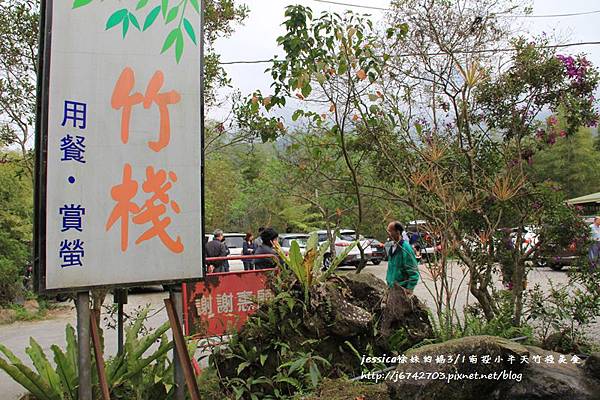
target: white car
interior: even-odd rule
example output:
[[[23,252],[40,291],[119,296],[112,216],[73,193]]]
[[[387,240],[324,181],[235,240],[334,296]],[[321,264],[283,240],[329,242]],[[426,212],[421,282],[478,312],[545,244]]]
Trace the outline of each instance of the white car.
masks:
[[[335,238],[334,245],[336,254],[341,253],[345,247],[350,246],[355,241],[356,235],[355,231],[347,229],[339,231],[339,236]],[[351,265],[357,267],[360,262],[360,252],[358,246],[355,246],[349,253],[341,265]],[[366,261],[368,261],[372,254],[372,250],[370,244],[371,241],[361,236],[359,236],[361,246],[364,250]],[[326,230],[316,231],[318,237],[318,241],[320,245],[328,240],[328,235]],[[325,266],[335,257],[328,253],[325,257]]]
[[[306,250],[306,246],[310,235],[302,233],[288,233],[279,235],[279,243],[282,250],[288,256],[293,240],[297,242],[300,248],[301,254],[304,254]]]
[[[242,254],[242,248],[245,237],[245,234],[241,233],[224,233],[223,235],[227,246],[230,252],[229,256],[238,256]],[[240,260],[229,260],[230,271],[236,270],[243,270],[243,262]],[[206,234],[205,237],[206,243],[214,239],[214,234]]]

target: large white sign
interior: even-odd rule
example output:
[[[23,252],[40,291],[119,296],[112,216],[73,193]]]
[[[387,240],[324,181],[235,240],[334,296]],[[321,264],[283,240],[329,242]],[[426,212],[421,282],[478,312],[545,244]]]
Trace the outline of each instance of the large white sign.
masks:
[[[58,289],[190,279],[201,276],[201,203],[200,54],[198,39],[200,18],[197,0],[142,0],[136,1],[95,0],[57,0],[46,3],[52,12],[50,53],[45,60],[49,78],[47,115],[46,234],[45,261],[45,289]]]

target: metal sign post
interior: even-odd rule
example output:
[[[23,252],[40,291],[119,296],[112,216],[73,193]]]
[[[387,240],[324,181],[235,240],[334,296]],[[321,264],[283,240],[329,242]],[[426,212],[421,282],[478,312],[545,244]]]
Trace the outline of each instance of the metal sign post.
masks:
[[[78,400],[92,400],[91,360],[90,337],[90,319],[89,296],[89,292],[78,292],[76,301],[77,317],[78,354],[78,365],[79,377]]]

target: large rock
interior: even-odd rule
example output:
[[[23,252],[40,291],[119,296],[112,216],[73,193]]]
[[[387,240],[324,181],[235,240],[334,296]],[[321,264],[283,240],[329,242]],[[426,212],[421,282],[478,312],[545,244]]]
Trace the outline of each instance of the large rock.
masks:
[[[406,353],[409,360],[413,357],[418,357],[419,362],[399,364],[395,371],[399,377],[403,374],[410,378],[387,381],[393,399],[430,400],[440,399],[451,400],[481,399],[483,395],[491,393],[499,382],[485,379],[447,379],[451,377],[467,376],[473,373],[486,374],[497,372],[504,370],[518,372],[523,366],[518,362],[522,355],[527,355],[528,351],[525,347],[505,339],[488,336],[480,336],[451,340],[443,343],[424,346]],[[470,363],[469,358],[472,354],[478,356],[479,361],[483,355],[489,355],[492,361],[488,364],[479,363],[475,364]],[[438,356],[444,356],[444,364],[436,361]],[[447,356],[458,357],[459,361],[449,360]],[[425,357],[432,357],[432,362],[426,364]],[[512,364],[508,362],[509,356],[517,361]],[[503,360],[499,363],[493,362],[498,356]],[[418,379],[412,378],[415,374]],[[431,379],[435,377],[440,379]]]
[[[556,399],[585,400],[600,399],[600,381],[592,373],[597,373],[597,360],[590,361],[586,367],[571,362],[571,356],[566,357],[567,363],[557,363],[561,354],[548,351],[532,346],[525,346],[502,338],[487,336],[473,336],[449,341],[439,344],[425,346],[407,352],[408,363],[398,365],[395,371],[397,377],[404,373],[404,379],[386,381],[392,399],[431,400],[439,399],[448,400],[476,400],[484,398],[490,400],[552,400]],[[437,363],[435,358],[439,355],[458,357],[457,363]],[[420,363],[410,363],[410,357],[419,357]],[[483,356],[489,356],[490,363],[485,364],[481,362]],[[470,362],[469,356],[476,356],[478,361],[476,364]],[[432,362],[424,363],[425,356],[433,356]],[[547,357],[556,360],[554,364],[546,363]],[[521,363],[523,355],[527,357],[529,363]],[[483,374],[487,375],[488,379],[475,379]],[[430,379],[435,376],[440,378],[444,376],[448,379]],[[538,356],[541,363],[533,362]],[[414,379],[415,374],[420,379]]]
[[[397,287],[389,290],[382,308],[380,331],[385,343],[390,343],[390,339],[400,333],[404,342],[403,348],[409,348],[421,342],[426,339],[434,337],[433,330],[429,318],[428,309],[425,304],[418,299],[416,295],[409,295],[402,287]]]
[[[570,362],[570,356],[567,357],[568,362],[563,364],[549,364],[543,361],[549,356],[554,360],[558,360],[560,353],[548,351],[532,346],[526,346],[529,352],[529,358],[539,356],[543,362],[537,363],[530,363],[523,368],[521,382],[507,381],[500,385],[492,394],[491,399],[498,400],[552,400],[556,399],[585,400],[600,399],[600,381],[588,374],[583,365]]]
[[[382,302],[386,294],[387,286],[385,282],[371,273],[365,272],[358,273],[360,274],[352,273],[345,274],[341,277],[351,291],[351,295],[355,300],[355,304],[359,306],[373,314],[377,314],[381,312],[381,308]]]

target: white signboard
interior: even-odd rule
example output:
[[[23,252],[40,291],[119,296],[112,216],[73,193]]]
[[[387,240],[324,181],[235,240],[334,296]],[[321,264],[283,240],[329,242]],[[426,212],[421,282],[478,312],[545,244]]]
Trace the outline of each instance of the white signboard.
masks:
[[[201,207],[200,50],[198,46],[200,19],[197,1],[142,0],[121,2],[110,0],[60,0],[45,3],[51,11],[51,22],[46,14],[47,29],[51,27],[50,51],[44,59],[47,78],[47,127],[42,127],[43,134],[47,135],[46,201],[45,254],[45,290],[179,280],[201,277]]]

